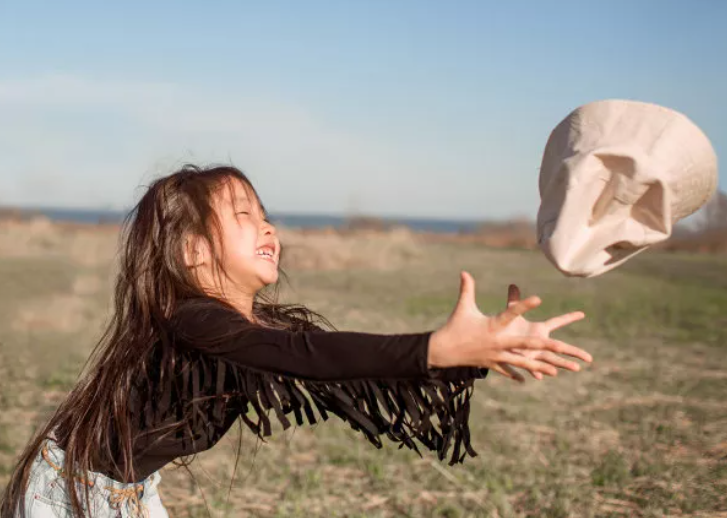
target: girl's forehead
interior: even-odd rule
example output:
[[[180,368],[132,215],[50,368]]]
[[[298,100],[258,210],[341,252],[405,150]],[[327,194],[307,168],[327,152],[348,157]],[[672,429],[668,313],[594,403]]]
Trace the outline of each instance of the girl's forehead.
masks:
[[[218,191],[219,201],[222,205],[228,208],[235,208],[245,204],[262,207],[251,187],[245,184],[241,181],[237,179],[233,179],[224,183],[223,188]]]

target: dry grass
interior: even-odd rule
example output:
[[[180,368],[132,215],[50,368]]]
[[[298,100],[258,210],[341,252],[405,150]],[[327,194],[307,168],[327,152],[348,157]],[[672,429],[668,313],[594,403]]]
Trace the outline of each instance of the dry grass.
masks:
[[[396,333],[434,328],[444,322],[456,298],[458,270],[467,269],[476,277],[480,309],[492,313],[503,308],[508,282],[517,282],[525,294],[538,293],[545,303],[532,317],[541,318],[576,307],[585,309],[589,319],[558,335],[590,350],[595,364],[580,373],[562,373],[557,378],[517,385],[494,374],[477,384],[471,421],[474,445],[480,456],[454,468],[439,463],[428,452],[423,458],[388,445],[380,452],[333,419],[315,426],[278,431],[268,443],[258,445],[250,433],[244,433],[241,459],[231,494],[227,490],[233,468],[236,429],[191,465],[200,486],[172,465],[162,471],[161,495],[174,517],[206,516],[205,501],[214,516],[413,516],[463,517],[724,516],[727,509],[727,325],[727,257],[647,252],[608,275],[589,280],[563,278],[536,251],[496,250],[479,244],[430,242],[409,234],[302,235],[283,229],[283,240],[289,248],[287,268],[293,283],[284,290],[284,299],[304,302],[328,316],[340,329]],[[111,232],[38,223],[25,227],[17,223],[0,228],[0,450],[0,488],[6,479],[13,459],[35,427],[58,403],[69,388],[109,314],[115,235]]]
[[[282,265],[285,269],[298,270],[339,270],[353,268],[369,268],[385,270],[394,270],[403,268],[413,260],[421,257],[423,253],[423,244],[421,238],[406,228],[401,227],[385,232],[373,230],[365,230],[350,234],[333,231],[313,233],[303,233],[283,228],[278,230],[281,241],[285,248]]]

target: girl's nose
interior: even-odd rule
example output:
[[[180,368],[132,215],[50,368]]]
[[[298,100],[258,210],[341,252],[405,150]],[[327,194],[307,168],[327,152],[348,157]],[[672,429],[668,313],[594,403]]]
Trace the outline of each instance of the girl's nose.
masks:
[[[271,223],[266,221],[263,221],[262,226],[263,232],[266,233],[275,234],[276,230],[275,226]]]

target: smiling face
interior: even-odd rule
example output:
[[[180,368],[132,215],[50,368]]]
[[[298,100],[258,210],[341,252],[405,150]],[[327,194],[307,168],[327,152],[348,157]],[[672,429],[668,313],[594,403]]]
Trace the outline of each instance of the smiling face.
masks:
[[[222,244],[216,248],[228,278],[222,274],[219,279],[212,275],[212,266],[211,255],[208,249],[203,250],[195,263],[202,285],[209,291],[225,293],[225,298],[250,297],[266,286],[277,282],[279,273],[278,268],[280,253],[280,245],[275,227],[270,223],[253,190],[238,179],[232,177],[228,182],[224,182],[216,192],[212,204],[219,221]]]
[[[269,221],[252,189],[248,188],[240,181],[236,179],[230,182],[229,188],[219,190],[218,203],[215,207],[220,219],[224,243],[223,263],[228,273],[237,285],[251,291],[257,291],[267,285],[278,281],[278,265],[280,246],[275,227]]]

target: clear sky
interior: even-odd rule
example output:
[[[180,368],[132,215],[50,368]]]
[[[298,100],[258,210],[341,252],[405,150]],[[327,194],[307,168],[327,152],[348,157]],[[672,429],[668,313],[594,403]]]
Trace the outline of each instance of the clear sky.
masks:
[[[485,219],[535,215],[538,208],[537,176],[542,152],[550,130],[574,108],[589,101],[617,97],[660,103],[685,113],[709,135],[720,159],[727,155],[727,2],[718,0],[670,1],[453,1],[393,0],[269,1],[44,2],[0,0],[0,204],[128,208],[139,198],[144,184],[184,162],[231,162],[248,173],[270,211],[338,214],[355,211],[379,215]],[[727,188],[724,171],[719,186]]]

